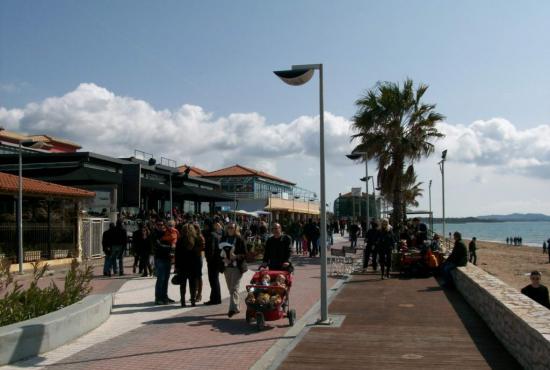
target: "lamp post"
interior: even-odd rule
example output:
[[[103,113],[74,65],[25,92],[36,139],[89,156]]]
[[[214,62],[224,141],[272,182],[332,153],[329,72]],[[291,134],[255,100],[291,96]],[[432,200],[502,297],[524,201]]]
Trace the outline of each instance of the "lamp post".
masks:
[[[366,193],[366,224],[369,225],[370,211],[369,201],[368,182],[369,175],[368,174],[368,160],[367,153],[365,152],[353,152],[353,153],[346,155],[346,157],[352,160],[356,160],[361,158],[363,156],[365,160],[365,173]]]
[[[32,140],[19,140],[19,161],[18,188],[19,186],[18,193],[17,216],[18,234],[18,254],[19,270],[19,274],[23,274],[23,233],[22,210],[23,187],[22,166],[22,147],[27,146],[35,142]]]
[[[376,199],[376,190],[373,176],[368,176],[372,183],[373,195],[375,211],[375,215],[374,217],[375,219],[379,217],[378,211],[378,207]],[[361,181],[365,181],[363,177],[361,180]]]
[[[293,65],[291,70],[273,71],[277,76],[286,83],[290,85],[297,86],[307,83],[312,77],[315,70],[319,70],[319,99],[320,121],[320,192],[321,212],[320,216],[321,240],[321,259],[320,263],[321,267],[321,295],[320,299],[321,303],[321,318],[318,324],[330,324],[331,322],[328,316],[327,272],[326,243],[326,221],[325,178],[324,117],[323,84],[323,64],[309,64],[307,65]]]
[[[432,205],[432,195],[431,191],[432,181],[430,178],[429,183],[429,203],[430,221],[430,227],[433,234],[433,222]]]
[[[441,159],[442,158],[440,162],[438,162],[442,176],[442,228],[443,238],[444,242],[446,239],[445,226],[445,188],[444,167],[446,159],[447,151],[448,150],[443,150]]]

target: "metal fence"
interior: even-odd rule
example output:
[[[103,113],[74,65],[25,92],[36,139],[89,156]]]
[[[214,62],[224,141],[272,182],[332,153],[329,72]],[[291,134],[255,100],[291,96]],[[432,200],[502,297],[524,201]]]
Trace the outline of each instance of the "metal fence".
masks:
[[[28,262],[44,259],[75,257],[78,255],[76,239],[76,226],[73,224],[57,224],[37,223],[27,224],[23,223],[23,246],[24,262]],[[17,262],[18,250],[17,223],[0,223],[0,255],[10,259],[14,262]]]
[[[110,220],[106,218],[84,218],[82,221],[82,245],[83,259],[89,259],[103,257],[102,244],[102,238],[103,232],[107,230],[109,227]]]

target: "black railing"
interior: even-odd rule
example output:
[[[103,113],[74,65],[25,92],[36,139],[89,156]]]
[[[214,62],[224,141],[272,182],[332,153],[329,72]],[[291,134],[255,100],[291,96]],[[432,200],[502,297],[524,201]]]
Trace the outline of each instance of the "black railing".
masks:
[[[49,259],[73,257],[77,257],[76,229],[76,225],[36,223],[29,224],[23,223],[23,246],[24,262],[29,262],[44,259]],[[17,262],[18,250],[18,232],[16,223],[0,223],[0,257],[11,259],[13,263]]]

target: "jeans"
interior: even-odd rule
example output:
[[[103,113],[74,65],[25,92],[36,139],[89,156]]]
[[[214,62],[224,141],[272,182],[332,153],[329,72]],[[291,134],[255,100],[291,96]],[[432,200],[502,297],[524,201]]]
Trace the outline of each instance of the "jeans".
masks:
[[[376,259],[376,254],[373,249],[372,245],[367,244],[364,251],[363,266],[364,269],[367,269],[368,267],[369,260],[372,254],[372,262],[373,270],[376,270],[377,266]]]
[[[392,250],[389,248],[381,248],[379,252],[379,261],[381,268],[381,275],[384,276],[384,275],[389,276],[391,267]]]
[[[356,248],[357,246],[357,238],[351,238],[350,240],[351,244],[351,248]]]
[[[112,262],[111,264],[112,253],[110,254],[105,254],[104,261],[103,274],[105,275],[109,275],[111,272]]]
[[[239,289],[242,275],[239,269],[235,267],[226,267],[224,273],[229,292],[230,302],[229,311],[235,312],[239,311],[240,303]]]
[[[111,258],[111,264],[113,268],[114,273],[116,274],[117,272],[117,267],[118,267],[118,271],[121,275],[122,274],[124,273],[123,266],[123,258],[124,246],[120,245],[113,245],[112,249]],[[118,262],[118,266],[117,265]]]
[[[220,275],[219,269],[217,265],[217,261],[211,261],[207,260],[208,276],[209,283],[211,288],[210,299],[209,299],[211,303],[215,303],[217,304],[221,303],[221,291],[219,279],[219,273]]]
[[[450,262],[445,262],[442,266],[442,277],[444,281],[445,284],[448,285],[453,286],[453,279],[451,273],[452,270],[456,269],[457,266],[454,263]]]
[[[302,238],[298,237],[297,236],[294,240],[296,247],[296,254],[301,254],[302,252]]]
[[[187,282],[189,282],[190,298],[191,303],[194,304],[196,300],[197,286],[197,279],[196,277],[192,277],[188,275],[183,275],[182,278],[182,283],[180,286],[180,293],[182,306],[185,302],[186,288]]]
[[[152,275],[152,267],[150,261],[150,257],[148,253],[144,253],[146,254],[141,254],[139,257],[139,269],[145,276],[150,275]]]
[[[471,252],[470,253],[469,258],[469,262],[475,264],[473,265],[477,265],[477,256],[475,251]]]
[[[168,294],[167,296],[168,288],[168,283],[170,274],[171,264],[170,259],[155,259],[155,266],[156,274],[157,278],[155,288],[155,300],[164,300],[168,299]]]

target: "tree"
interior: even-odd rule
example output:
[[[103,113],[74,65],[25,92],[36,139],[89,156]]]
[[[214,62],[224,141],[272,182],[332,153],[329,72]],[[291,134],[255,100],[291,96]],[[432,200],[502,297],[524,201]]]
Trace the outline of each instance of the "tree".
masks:
[[[356,101],[357,111],[352,120],[352,129],[356,132],[352,136],[352,141],[359,141],[353,152],[365,152],[367,160],[372,159],[378,161],[378,185],[387,196],[391,199],[393,207],[392,220],[396,233],[400,233],[404,216],[404,186],[411,173],[414,175],[414,163],[423,158],[433,153],[434,147],[432,141],[444,136],[436,129],[436,124],[445,118],[442,114],[435,112],[435,104],[426,104],[421,101],[428,88],[427,84],[419,84],[415,89],[412,79],[406,79],[401,87],[399,83],[382,82],[366,92],[361,98]]]

